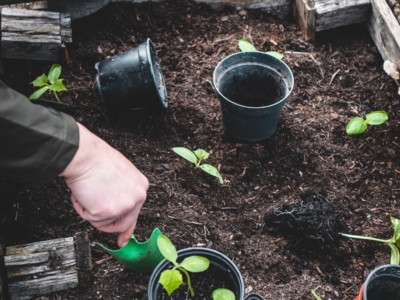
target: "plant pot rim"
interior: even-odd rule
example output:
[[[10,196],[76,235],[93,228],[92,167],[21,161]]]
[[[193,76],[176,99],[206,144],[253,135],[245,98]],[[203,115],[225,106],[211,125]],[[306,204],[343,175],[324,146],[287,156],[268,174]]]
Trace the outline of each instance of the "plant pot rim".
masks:
[[[293,74],[290,68],[284,61],[264,52],[254,51],[250,51],[248,52],[238,52],[230,55],[222,59],[217,65],[214,70],[213,75],[213,86],[217,94],[221,95],[224,100],[231,104],[243,109],[252,110],[257,110],[269,108],[276,106],[286,101],[286,100],[291,94],[294,87],[294,79]],[[232,59],[237,56],[241,56],[249,58],[253,56],[266,57],[270,59],[274,60],[280,64],[282,64],[284,68],[287,68],[291,77],[293,84],[289,88],[285,96],[280,100],[274,103],[269,105],[256,107],[252,106],[248,106],[242,105],[232,101],[223,95],[219,90],[216,83],[216,77],[217,79],[216,73],[217,69],[227,60]],[[254,65],[261,65],[255,61],[248,61],[244,60],[243,63],[247,62]]]
[[[387,265],[383,265],[376,268],[371,272],[370,272],[365,281],[362,287],[363,291],[362,296],[364,296],[360,299],[356,298],[356,300],[360,300],[367,299],[367,295],[368,285],[371,280],[375,275],[378,272],[383,269],[388,268],[395,268],[399,269],[399,274],[400,272],[400,265],[392,264],[385,264]],[[380,275],[379,273],[378,277]]]
[[[178,253],[178,259],[180,255],[192,252],[201,252],[197,254],[202,256],[202,254],[206,255],[207,253],[217,257],[220,257],[224,262],[228,264],[230,268],[233,272],[238,280],[239,290],[238,292],[239,296],[239,300],[245,299],[244,281],[240,271],[236,264],[229,258],[224,254],[216,250],[204,247],[191,247],[185,248],[177,251]],[[150,293],[150,287],[151,283],[155,281],[157,275],[171,262],[165,259],[159,263],[153,271],[150,277],[148,287],[148,293]]]

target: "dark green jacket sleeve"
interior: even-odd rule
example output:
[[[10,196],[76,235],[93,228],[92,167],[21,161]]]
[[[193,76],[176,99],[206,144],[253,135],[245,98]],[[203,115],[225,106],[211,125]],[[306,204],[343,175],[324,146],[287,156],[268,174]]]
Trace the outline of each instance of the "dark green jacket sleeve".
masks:
[[[72,159],[76,152],[79,144],[79,134],[77,125],[73,118],[67,115],[52,109],[48,109],[40,105],[33,104],[26,97],[7,87],[4,83],[0,81],[0,174],[27,182],[38,184],[39,183],[45,183],[53,179],[63,171]]]

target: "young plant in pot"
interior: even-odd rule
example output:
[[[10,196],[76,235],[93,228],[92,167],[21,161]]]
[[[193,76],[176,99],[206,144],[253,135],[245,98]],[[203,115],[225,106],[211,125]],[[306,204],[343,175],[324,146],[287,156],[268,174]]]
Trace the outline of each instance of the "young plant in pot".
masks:
[[[148,286],[148,300],[170,299],[169,296],[173,299],[194,299],[232,300],[255,299],[264,299],[262,298],[247,298],[253,296],[253,294],[244,299],[244,283],[240,272],[234,263],[228,258],[220,252],[206,248],[189,248],[178,251],[169,239],[164,234],[158,238],[158,246],[160,251],[165,258],[155,269],[150,278]]]

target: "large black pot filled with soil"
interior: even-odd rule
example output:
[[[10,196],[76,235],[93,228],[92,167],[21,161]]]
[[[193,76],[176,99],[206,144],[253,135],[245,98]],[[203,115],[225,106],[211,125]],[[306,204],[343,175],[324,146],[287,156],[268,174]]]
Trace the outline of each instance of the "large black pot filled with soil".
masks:
[[[166,88],[162,71],[154,46],[150,39],[135,48],[100,62],[96,63],[95,67],[98,71],[98,75],[96,79],[98,88],[101,96],[106,105],[115,110],[139,110],[143,109],[158,110],[166,109],[168,105],[167,94]]]
[[[227,57],[220,62],[214,70],[213,81],[216,92],[220,102],[222,121],[224,129],[227,134],[235,139],[247,142],[258,142],[266,139],[274,133],[283,107],[292,91],[294,82],[293,74],[288,66],[281,60],[271,55],[261,52],[240,52]]]
[[[225,288],[231,290],[235,295],[235,300],[244,300],[244,282],[240,272],[236,265],[227,257],[223,254],[217,251],[207,248],[188,248],[178,251],[178,258],[177,262],[180,263],[186,258],[193,255],[207,258],[210,262],[210,266],[206,271],[198,273],[190,273],[190,278],[195,294],[194,298],[190,297],[191,300],[204,299],[211,299],[212,292],[218,288]],[[161,284],[158,282],[161,274],[164,270],[173,268],[173,264],[166,260],[163,260],[156,268],[151,275],[148,286],[148,300],[154,300],[169,299]],[[173,299],[188,299],[188,293],[187,286],[176,289],[172,295]]]
[[[361,290],[359,296],[355,300],[400,300],[400,265],[384,265],[377,268],[369,274]]]

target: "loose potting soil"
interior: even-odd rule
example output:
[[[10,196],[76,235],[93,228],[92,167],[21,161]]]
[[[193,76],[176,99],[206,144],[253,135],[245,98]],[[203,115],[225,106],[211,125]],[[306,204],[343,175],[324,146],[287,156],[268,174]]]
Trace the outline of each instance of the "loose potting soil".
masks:
[[[400,180],[400,103],[396,85],[382,70],[382,59],[364,25],[347,27],[318,33],[316,42],[307,41],[293,20],[279,20],[259,10],[246,10],[246,15],[228,7],[220,11],[213,11],[209,6],[188,0],[168,0],[152,3],[113,3],[89,17],[72,22],[73,43],[68,45],[69,63],[63,63],[61,77],[68,91],[59,94],[62,102],[70,105],[73,117],[122,153],[149,178],[150,188],[134,232],[139,241],[145,241],[156,227],[169,236],[178,249],[194,246],[213,248],[223,253],[235,262],[242,273],[247,291],[257,292],[269,300],[312,300],[310,289],[314,289],[325,299],[354,299],[371,269],[389,262],[390,249],[384,244],[350,239],[337,239],[338,254],[317,255],[312,250],[297,252],[292,250],[299,240],[282,234],[275,223],[265,225],[265,214],[290,203],[298,203],[300,194],[310,188],[325,191],[324,198],[344,220],[343,232],[387,239],[393,235],[389,216],[399,218]],[[224,58],[239,51],[238,41],[243,38],[250,39],[259,51],[278,51],[284,54],[284,61],[292,69],[295,79],[293,92],[283,109],[276,132],[265,142],[253,144],[232,142],[226,136],[221,124],[219,102],[210,83],[214,68]],[[58,178],[44,186],[34,186],[1,177],[0,182],[0,244],[7,246],[73,236],[78,231],[87,231],[91,242],[100,242],[116,249],[116,234],[102,233],[81,220],[71,205],[70,192],[62,179]],[[170,105],[164,114],[142,113],[129,113],[112,118],[97,92],[95,63],[138,46],[149,37],[153,41],[164,75]],[[120,299],[146,300],[149,275],[135,273],[126,268],[98,247],[92,247],[94,283],[89,290],[74,289],[41,296],[35,299],[65,300]],[[39,75],[48,73],[52,62],[4,61],[4,80],[9,86],[27,96],[35,90],[30,83]],[[223,185],[176,155],[171,149],[181,145],[194,150],[201,148],[211,152],[208,163],[218,167],[225,181]],[[362,116],[377,108],[389,113],[389,122],[379,126],[371,126],[361,136],[347,136],[344,125],[354,116]],[[308,237],[322,235],[325,243],[331,241],[328,235],[315,230],[311,233],[298,232],[304,239],[319,244],[322,240]]]
[[[390,276],[381,276],[381,278],[377,278],[369,283],[367,294],[367,300],[400,300],[400,285],[399,278],[390,278]]]

